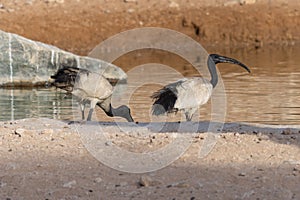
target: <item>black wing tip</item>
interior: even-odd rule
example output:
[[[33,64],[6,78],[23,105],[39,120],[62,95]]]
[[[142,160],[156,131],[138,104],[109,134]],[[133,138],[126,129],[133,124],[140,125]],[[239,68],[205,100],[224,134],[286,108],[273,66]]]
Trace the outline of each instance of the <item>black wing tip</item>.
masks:
[[[153,115],[157,116],[162,115],[166,113],[166,111],[160,103],[157,103],[161,101],[160,98],[161,98],[162,90],[160,90],[155,92],[149,97],[152,98],[154,102],[152,106],[152,115]]]
[[[77,76],[78,72],[79,72],[83,69],[81,69],[77,67],[71,67],[65,66],[57,70],[57,72],[53,75],[49,76],[54,80],[51,84],[51,85],[64,90],[68,91],[72,90],[73,85],[74,87],[75,80]]]
[[[154,100],[156,100],[160,97],[161,91],[162,90],[160,90],[155,92],[149,97],[152,98]]]
[[[159,115],[163,115],[163,114],[172,112],[175,110],[174,107],[177,98],[176,94],[170,89],[165,87],[160,90],[156,92],[153,93],[151,97],[152,99],[153,97],[154,101],[152,108],[152,114],[157,116]]]

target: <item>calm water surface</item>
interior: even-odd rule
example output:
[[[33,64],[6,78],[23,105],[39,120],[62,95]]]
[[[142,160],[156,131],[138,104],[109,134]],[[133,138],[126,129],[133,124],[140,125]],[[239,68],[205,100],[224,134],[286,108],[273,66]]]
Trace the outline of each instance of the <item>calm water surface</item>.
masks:
[[[230,64],[219,64],[218,68],[224,84],[226,97],[226,116],[225,121],[231,122],[235,121],[244,122],[250,122],[272,124],[300,124],[300,46],[275,47],[265,47],[258,49],[235,49],[211,50],[210,53],[218,53],[233,57],[238,59],[250,67],[252,72],[250,75],[242,69]],[[152,101],[149,97],[154,91],[160,88],[162,83],[167,83],[175,80],[181,76],[199,76],[198,72],[187,62],[177,56],[158,51],[133,52],[118,59],[114,63],[122,68],[129,73],[128,85],[123,85],[117,88],[116,94],[113,98],[114,107],[123,103],[128,103],[132,110],[132,114],[135,120],[145,122],[161,120],[163,118],[155,118],[150,115],[150,110]],[[65,96],[63,91],[51,88],[49,89],[35,89],[31,90],[9,89],[0,89],[0,121],[13,120],[32,117],[44,117],[65,120],[76,120],[80,119],[77,103],[73,101],[71,96]],[[212,113],[212,103],[211,102],[200,108],[199,115],[195,116],[195,120],[210,120]],[[100,109],[96,109],[96,115],[92,119],[102,121],[112,121]],[[169,121],[176,121],[180,120],[180,114],[175,115],[171,115],[166,119]],[[153,65],[152,62],[161,63]],[[160,70],[160,67],[161,67],[167,70]],[[164,67],[171,66],[172,68]]]

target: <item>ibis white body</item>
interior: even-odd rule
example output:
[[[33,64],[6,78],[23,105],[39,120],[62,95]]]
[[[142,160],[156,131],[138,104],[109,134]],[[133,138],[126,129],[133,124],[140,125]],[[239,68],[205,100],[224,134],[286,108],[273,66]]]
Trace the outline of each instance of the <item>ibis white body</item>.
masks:
[[[181,96],[177,100],[174,106],[174,108],[179,109],[177,110],[182,110],[194,108],[207,103],[208,99],[209,100],[212,93],[213,88],[211,83],[207,80],[203,78],[199,77],[196,77],[192,78],[188,78],[180,79],[179,81],[183,82],[177,87],[177,96]]]
[[[111,96],[113,92],[113,88],[111,84],[102,75],[95,73],[86,73],[85,71],[82,71],[78,72],[76,80],[73,88],[72,95],[78,100],[79,104],[84,105],[89,102],[91,108],[94,108],[97,103],[101,103]]]

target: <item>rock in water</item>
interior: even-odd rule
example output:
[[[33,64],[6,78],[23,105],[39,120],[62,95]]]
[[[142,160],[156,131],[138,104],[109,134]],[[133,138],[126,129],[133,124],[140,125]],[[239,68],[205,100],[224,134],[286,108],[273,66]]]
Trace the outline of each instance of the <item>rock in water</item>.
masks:
[[[93,58],[80,56],[64,51],[54,46],[48,45],[43,43],[30,40],[15,34],[4,32],[0,30],[0,86],[31,86],[43,84],[50,80],[50,76],[56,73],[57,70],[66,66],[84,68],[94,72],[103,73],[104,77],[113,82],[118,81],[126,81],[127,77],[126,73],[123,70],[116,66],[107,62]]]

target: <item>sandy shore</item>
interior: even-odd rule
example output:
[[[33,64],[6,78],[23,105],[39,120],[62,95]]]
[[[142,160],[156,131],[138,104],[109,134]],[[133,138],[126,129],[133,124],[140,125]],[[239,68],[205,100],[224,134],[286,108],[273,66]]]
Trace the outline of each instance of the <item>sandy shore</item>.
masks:
[[[0,134],[1,138],[0,154],[1,166],[0,184],[1,190],[0,195],[2,199],[299,199],[300,169],[300,142],[299,125],[292,128],[271,126],[261,127],[254,125],[225,124],[225,131],[215,135],[215,144],[206,156],[199,157],[199,151],[205,147],[205,142],[210,135],[200,129],[190,134],[188,128],[194,126],[198,127],[198,123],[182,124],[183,128],[181,133],[175,137],[173,132],[179,127],[178,123],[168,123],[162,132],[152,132],[153,128],[158,126],[158,124],[149,127],[145,124],[120,123],[121,131],[112,123],[99,123],[73,124],[47,119],[27,119],[13,122],[1,122]],[[168,145],[172,146],[180,135],[189,138],[189,144],[185,153],[177,160],[175,156],[170,164],[163,163],[167,160],[168,151],[155,158],[159,158],[159,165],[155,165],[155,160],[146,160],[146,163],[140,163],[139,155],[145,156],[164,148]],[[101,143],[103,148],[120,148],[122,153],[114,156],[115,151],[111,151],[104,163],[95,158],[91,153],[96,153],[103,159]],[[144,166],[143,170],[151,170],[151,172],[143,173],[127,173],[128,166],[136,167],[140,165]],[[93,135],[95,130],[100,138],[105,134],[107,141],[97,140]],[[131,152],[133,162],[124,158],[124,152]],[[98,145],[94,149],[90,147],[89,138]],[[175,147],[179,149],[185,143],[181,143]],[[206,127],[205,122],[199,127]],[[157,170],[150,169],[162,168]]]

